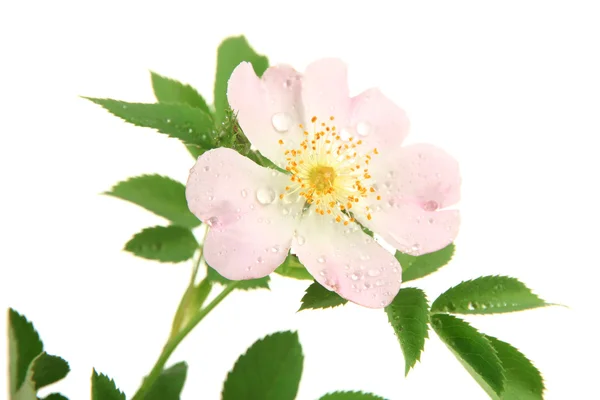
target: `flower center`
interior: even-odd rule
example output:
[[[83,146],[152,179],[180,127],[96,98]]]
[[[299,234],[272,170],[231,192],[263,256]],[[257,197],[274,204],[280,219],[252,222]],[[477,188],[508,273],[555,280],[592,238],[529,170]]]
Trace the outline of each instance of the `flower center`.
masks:
[[[377,149],[367,149],[363,141],[352,136],[345,130],[339,131],[333,123],[335,117],[331,116],[328,122],[318,123],[316,116],[311,119],[313,129],[307,129],[302,125],[304,139],[297,148],[285,150],[287,164],[284,168],[291,173],[290,183],[279,196],[281,200],[288,194],[296,193],[305,198],[307,203],[314,206],[317,213],[323,215],[329,215],[337,222],[342,222],[346,225],[355,221],[351,210],[354,207],[366,213],[366,219],[371,219],[371,208],[365,204],[368,196],[373,195],[377,200],[381,200],[381,196],[373,194],[377,191],[367,168],[373,156],[379,154]],[[284,140],[279,140],[279,145],[284,145]]]
[[[336,176],[334,168],[330,166],[321,165],[317,165],[308,172],[310,186],[315,188],[317,192],[321,192],[324,193],[333,191],[334,184]]]

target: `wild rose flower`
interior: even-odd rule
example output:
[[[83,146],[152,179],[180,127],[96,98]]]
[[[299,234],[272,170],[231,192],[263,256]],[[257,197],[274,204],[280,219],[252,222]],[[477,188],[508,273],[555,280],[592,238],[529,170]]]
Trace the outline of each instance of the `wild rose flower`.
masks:
[[[291,249],[319,283],[348,300],[367,307],[377,308],[387,306],[398,292],[401,282],[401,268],[396,258],[365,233],[357,222],[376,233],[401,252],[417,255],[442,249],[455,239],[459,226],[459,211],[445,209],[459,201],[460,177],[457,162],[445,152],[431,145],[421,144],[400,147],[410,128],[406,115],[377,89],[370,89],[355,97],[349,97],[346,65],[337,59],[324,59],[309,65],[303,76],[289,66],[271,67],[258,79],[250,63],[240,63],[229,80],[228,99],[246,136],[261,153],[288,173],[284,173],[262,167],[231,149],[221,148],[209,151],[199,157],[189,176],[186,194],[190,210],[210,227],[204,246],[205,260],[224,277],[234,280],[252,279],[266,276],[282,264]]]

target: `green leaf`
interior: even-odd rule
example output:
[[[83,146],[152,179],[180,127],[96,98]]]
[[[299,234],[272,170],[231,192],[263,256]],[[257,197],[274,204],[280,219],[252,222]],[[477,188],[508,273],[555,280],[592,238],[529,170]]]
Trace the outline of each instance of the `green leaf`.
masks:
[[[403,288],[398,293],[391,304],[385,308],[389,320],[400,343],[405,359],[405,375],[407,375],[412,367],[420,360],[420,356],[424,348],[426,338],[428,338],[428,325],[429,321],[428,310],[428,304],[426,296],[422,290],[415,288]]]
[[[399,261],[402,267],[402,278],[403,282],[407,282],[413,280],[421,278],[436,271],[445,265],[451,260],[455,250],[455,246],[451,243],[443,249],[430,253],[417,256],[407,254],[397,251],[395,254],[396,259]]]
[[[278,274],[287,277],[303,280],[312,280],[314,279],[310,273],[306,269],[303,264],[301,264],[297,256],[290,254],[286,259],[274,272]]]
[[[187,364],[184,362],[180,362],[163,371],[144,398],[144,400],[180,400],[180,395],[184,385],[187,373]]]
[[[91,391],[92,389],[92,400],[126,400],[125,396],[116,386],[114,381],[103,374],[99,374],[93,369]]]
[[[436,314],[430,316],[432,327],[440,338],[447,346],[466,369],[490,396],[502,394],[505,380],[503,367],[494,348],[487,338],[466,322],[456,317],[445,314]]]
[[[175,263],[184,261],[192,258],[199,245],[191,231],[187,228],[176,226],[156,226],[154,227],[146,228],[135,235],[125,246],[125,250],[132,253],[137,256],[152,260]]]
[[[155,129],[159,132],[180,140],[186,144],[199,146],[204,149],[214,148],[213,132],[214,124],[210,115],[200,109],[183,104],[161,103],[131,103],[110,99],[102,99],[83,97],[101,106],[114,115],[133,125]]]
[[[383,398],[370,393],[366,393],[354,391],[346,391],[342,392],[341,391],[337,392],[329,393],[320,398],[319,400],[386,400]]]
[[[36,357],[43,352],[43,344],[39,336],[32,323],[28,321],[25,317],[11,308],[8,313],[9,337],[9,365],[10,391],[13,395],[22,386],[28,374],[29,366]]]
[[[239,283],[235,288],[241,290],[262,289],[269,289],[269,285],[270,277],[266,275],[265,277],[256,279],[244,280]],[[216,270],[215,271],[212,267],[208,266],[207,271],[207,278],[209,281],[216,282],[222,285],[227,285],[232,281],[220,275]]]
[[[216,77],[214,89],[214,99],[216,114],[216,120],[219,124],[222,121],[229,106],[227,98],[227,88],[229,79],[234,69],[242,62],[246,61],[251,63],[256,74],[260,77],[268,67],[268,58],[258,54],[252,49],[244,36],[226,38],[220,45],[217,52],[217,58]]]
[[[347,300],[338,295],[336,292],[328,290],[318,283],[315,280],[306,290],[305,294],[301,300],[302,304],[298,311],[306,309],[319,309],[335,307],[347,303]]]
[[[59,393],[52,393],[42,399],[43,400],[69,400],[68,398],[63,395]]]
[[[505,276],[484,276],[473,280],[465,281],[449,289],[438,297],[432,304],[431,312],[444,312],[456,314],[481,314],[504,313],[546,306],[548,305],[517,279]]]
[[[229,373],[223,387],[222,400],[258,399],[263,400],[295,400],[303,368],[303,358],[302,349],[296,332],[287,331],[275,333],[257,341],[237,360],[233,368]]]
[[[519,351],[509,344],[490,336],[485,335],[495,349],[505,371],[506,380],[504,391],[501,397],[496,397],[496,399],[509,400],[543,400],[544,385],[543,379],[538,369]]]
[[[48,354],[44,352],[38,356],[33,363],[32,367],[33,373],[32,380],[36,390],[56,382],[64,378],[70,372],[69,364],[63,359],[57,356],[48,355]]]
[[[185,185],[179,182],[167,177],[159,175],[141,175],[118,183],[111,190],[103,193],[138,205],[159,216],[163,217],[177,225],[192,228],[200,225],[201,221],[191,213],[188,207],[185,192]]]
[[[150,70],[153,89],[156,99],[161,103],[174,103],[185,104],[195,108],[199,108],[210,116],[211,112],[204,98],[191,86],[161,75],[151,71]]]

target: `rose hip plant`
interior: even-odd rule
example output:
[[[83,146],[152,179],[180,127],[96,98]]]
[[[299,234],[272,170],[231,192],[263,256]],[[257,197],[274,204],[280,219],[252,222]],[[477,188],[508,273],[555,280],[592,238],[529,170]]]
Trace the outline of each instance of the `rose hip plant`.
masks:
[[[423,290],[405,284],[433,273],[451,260],[460,224],[459,203],[461,180],[458,162],[443,150],[428,144],[402,145],[410,129],[406,113],[377,89],[369,89],[354,97],[349,96],[346,65],[339,59],[315,60],[302,73],[287,65],[269,66],[267,58],[256,53],[242,36],[225,39],[218,50],[214,103],[210,106],[194,88],[152,72],[151,77],[157,104],[130,103],[111,99],[87,98],[128,123],[155,130],[181,141],[194,158],[186,185],[161,175],[144,175],[121,181],[105,194],[139,205],[169,221],[165,225],[149,227],[134,235],[124,249],[142,258],[168,263],[191,260],[192,276],[174,316],[170,334],[154,366],[150,370],[133,399],[179,399],[188,372],[185,361],[166,366],[179,343],[232,291],[268,289],[270,273],[307,281],[306,294],[299,301],[299,311],[342,306],[349,301],[388,315],[390,334],[396,335],[405,360],[406,376],[420,358],[431,328],[492,399],[543,399],[544,384],[540,373],[524,355],[507,343],[482,333],[455,315],[504,313],[549,306],[514,277],[484,276],[456,284],[430,303]],[[297,332],[276,332],[257,341],[238,359],[223,385],[222,400],[259,399],[294,400],[302,373],[303,355]],[[11,309],[9,313],[10,397],[15,400],[36,399],[38,390],[65,377],[70,368],[63,358],[46,354],[38,334],[26,317]],[[91,399],[126,399],[113,381],[104,374],[92,371]],[[339,391],[323,395],[322,400],[383,399],[375,394]],[[62,394],[52,393],[44,399],[66,399]]]

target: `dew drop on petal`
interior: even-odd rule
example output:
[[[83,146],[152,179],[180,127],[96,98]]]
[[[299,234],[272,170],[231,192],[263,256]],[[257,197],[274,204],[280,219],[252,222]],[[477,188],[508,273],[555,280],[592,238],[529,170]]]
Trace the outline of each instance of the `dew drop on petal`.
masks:
[[[264,205],[271,204],[275,199],[276,195],[274,190],[270,188],[261,188],[257,191],[256,196],[259,203]]]
[[[263,263],[264,261],[262,257],[260,255],[256,260],[257,263]]]
[[[250,265],[249,264],[246,268],[247,271],[251,271],[252,270],[252,266]]]
[[[327,273],[328,272],[324,269],[319,272],[320,276],[325,276]]]
[[[284,215],[288,215],[289,213],[289,209],[287,208],[283,208],[282,210],[282,214]]]
[[[208,172],[210,169],[210,167],[208,166],[204,166],[203,169],[203,171]]]
[[[364,122],[357,123],[356,130],[359,136],[365,136],[369,135],[370,131],[371,131],[371,127],[368,123]]]
[[[317,260],[317,262],[322,263],[324,263],[326,260],[324,256],[320,256]]]
[[[356,271],[350,275],[350,278],[354,281],[361,279],[363,276],[362,272],[358,271]]]
[[[433,224],[434,222],[434,218],[429,218],[428,221],[429,224]]]
[[[433,211],[437,210],[439,206],[437,202],[433,200],[428,200],[430,201],[425,202],[423,206],[423,209],[426,211]]]
[[[280,249],[279,245],[276,245],[274,246],[269,250],[273,253],[277,253],[281,250]]]
[[[305,238],[302,236],[297,236],[296,240],[299,246],[300,245],[304,245],[305,241]]]
[[[247,191],[244,189],[242,189],[241,192],[241,196],[244,198],[248,197],[247,196]]]
[[[381,271],[377,269],[371,269],[366,273],[371,277],[376,277],[380,275],[381,273]]]
[[[219,219],[215,216],[214,216],[212,217],[211,217],[206,220],[206,224],[210,227],[217,225],[219,223]]]
[[[379,279],[375,281],[375,285],[379,287],[384,285],[385,283],[383,279]]]
[[[292,119],[290,115],[283,112],[273,114],[272,119],[272,124],[276,131],[280,133],[284,133],[288,131],[292,124]]]

